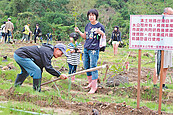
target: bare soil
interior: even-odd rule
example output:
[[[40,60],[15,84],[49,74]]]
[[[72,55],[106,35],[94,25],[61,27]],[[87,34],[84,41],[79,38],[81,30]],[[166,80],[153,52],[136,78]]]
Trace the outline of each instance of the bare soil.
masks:
[[[62,111],[66,113],[64,114],[72,114],[72,112],[76,112],[80,114],[81,115],[101,115],[99,114],[106,115],[129,115],[127,114],[136,115],[158,115],[157,111],[154,111],[150,109],[145,106],[140,107],[139,109],[133,108],[127,105],[126,106],[126,102],[120,103],[113,103],[99,102],[95,100],[85,103],[72,101],[70,102],[61,98],[57,96],[46,97],[42,96],[38,96],[32,95],[28,93],[21,94],[18,92],[16,92],[14,87],[12,87],[8,90],[6,90],[0,89],[0,96],[2,96],[5,98],[0,98],[0,101],[5,101],[12,100],[16,101],[21,102],[23,101],[32,103],[41,107],[44,108],[47,108],[47,110],[53,108],[58,110],[53,112],[58,113]],[[104,97],[104,95],[117,95],[122,97],[126,97],[134,99],[136,99],[137,95],[137,88],[136,86],[130,87],[118,88],[101,86],[93,96],[94,99],[95,97],[94,95],[100,95]],[[141,86],[141,97],[143,100],[157,102],[158,104],[158,95],[159,89],[149,87],[145,86]],[[78,93],[84,97],[88,95],[86,92],[88,92],[88,90],[81,88],[87,84],[82,84],[82,86],[72,83],[72,88],[71,90],[73,98],[77,97]],[[137,68],[130,68],[129,72],[125,71],[120,74],[123,76],[128,76],[129,78],[129,82],[136,83],[138,77],[137,76]],[[9,48],[6,52],[8,57],[13,58],[13,52],[19,47],[23,46],[27,46],[34,45],[30,43],[26,44],[27,43],[20,44],[18,43],[14,45],[8,44]],[[151,81],[152,77],[147,78],[147,75],[153,76],[153,69],[151,68],[142,68],[141,77],[141,82],[146,82],[150,79]],[[173,93],[171,92],[164,92],[163,90],[163,98],[162,103],[167,104],[172,104],[173,102]],[[173,115],[168,113],[162,112],[163,115]],[[103,62],[103,64],[115,64],[113,63],[107,62]],[[63,71],[67,71],[66,69],[62,67],[63,68],[58,68],[56,69],[61,69]],[[69,95],[65,92],[61,92],[61,94],[64,94],[68,96]],[[167,73],[171,73],[172,69],[169,69]],[[0,52],[0,57],[4,56]],[[43,108],[43,110],[42,112],[46,114],[46,113]],[[52,88],[56,89],[53,85]],[[0,76],[3,78],[3,75]],[[146,96],[149,95],[151,96]],[[33,111],[35,110],[30,110]]]
[[[59,112],[62,110],[67,112],[67,114],[70,114],[73,110],[81,115],[86,115],[86,114],[90,115],[94,114],[94,111],[99,114],[106,115],[111,115],[118,114],[116,115],[125,114],[123,115],[128,114],[136,115],[140,114],[149,115],[149,114],[153,115],[157,115],[157,112],[150,109],[144,106],[139,108],[140,109],[133,108],[127,105],[126,106],[126,102],[120,103],[106,103],[94,101],[89,102],[85,103],[79,102],[68,102],[59,97],[55,96],[52,96],[50,102],[50,97],[39,96],[31,95],[28,93],[21,94],[17,92],[15,92],[15,88],[12,87],[8,90],[4,90],[0,89],[1,94],[0,95],[1,96],[5,96],[5,99],[1,99],[0,101],[8,100],[12,100],[21,102],[23,101],[32,103],[41,107],[52,108],[58,109],[57,112]],[[162,112],[162,114],[166,115],[170,115],[168,113]],[[46,114],[47,113],[43,110],[42,112]],[[33,110],[32,110],[30,111],[35,111]],[[55,110],[54,112],[56,112]]]

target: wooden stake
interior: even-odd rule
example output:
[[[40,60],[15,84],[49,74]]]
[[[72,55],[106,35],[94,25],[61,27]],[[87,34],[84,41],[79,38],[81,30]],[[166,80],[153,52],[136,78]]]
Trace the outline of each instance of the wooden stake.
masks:
[[[139,109],[140,105],[140,86],[141,72],[141,49],[139,49],[138,54],[138,75],[137,88],[137,109]]]
[[[159,102],[158,113],[161,114],[161,110],[162,96],[162,86],[163,82],[162,84],[163,80],[162,82],[163,78],[163,71],[164,57],[164,50],[162,50],[161,53],[161,68],[160,72],[161,70],[160,75],[160,83],[159,96]]]

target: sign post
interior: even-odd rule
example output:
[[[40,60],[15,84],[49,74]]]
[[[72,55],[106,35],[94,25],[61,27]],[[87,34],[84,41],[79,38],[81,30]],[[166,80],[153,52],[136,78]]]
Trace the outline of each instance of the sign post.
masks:
[[[164,55],[164,51],[162,49],[161,54],[161,66],[160,79],[160,83],[159,96],[159,102],[158,113],[161,114],[161,110],[162,96],[162,86],[163,82],[162,84],[163,80],[162,82],[163,78],[163,69]]]
[[[173,16],[171,15],[165,15],[167,16],[161,15],[131,15],[130,18],[130,29],[129,48],[132,49],[139,49],[138,58],[138,79],[137,84],[138,82],[137,89],[137,107],[139,110],[140,104],[140,86],[141,68],[141,51],[142,49],[153,50],[162,50],[161,53],[161,66],[160,81],[159,100],[159,104],[158,111],[159,115],[161,112],[162,94],[162,88],[163,70],[164,54],[164,50],[173,50],[173,44],[172,40],[173,36]]]
[[[138,54],[138,78],[137,85],[138,83],[137,88],[137,109],[139,109],[140,105],[140,86],[141,72],[141,49],[139,49]]]

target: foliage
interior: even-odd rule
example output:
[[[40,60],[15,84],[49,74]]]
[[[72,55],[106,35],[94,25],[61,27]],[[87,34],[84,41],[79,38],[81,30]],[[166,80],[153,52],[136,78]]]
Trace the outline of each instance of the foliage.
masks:
[[[17,31],[21,31],[23,27],[27,22],[31,23],[30,27],[33,32],[36,24],[39,24],[43,34],[43,39],[48,32],[53,32],[53,39],[58,40],[68,40],[68,36],[73,30],[74,26],[79,27],[83,32],[85,26],[88,22],[86,15],[88,10],[92,8],[96,8],[99,12],[99,17],[98,21],[99,21],[105,26],[107,39],[108,37],[109,39],[113,30],[112,26],[118,25],[122,33],[123,39],[128,39],[129,31],[130,15],[158,15],[162,14],[164,7],[172,7],[173,1],[171,0],[164,1],[162,0],[1,0],[0,3],[1,8],[0,9],[0,19],[1,25],[5,20],[6,22],[8,17],[11,17],[15,27],[14,33]],[[52,26],[59,25],[59,29],[57,30]],[[16,38],[19,39],[21,35],[17,35]]]

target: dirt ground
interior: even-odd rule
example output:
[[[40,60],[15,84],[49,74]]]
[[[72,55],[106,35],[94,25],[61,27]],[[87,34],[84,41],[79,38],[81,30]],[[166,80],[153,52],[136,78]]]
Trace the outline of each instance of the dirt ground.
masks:
[[[67,114],[71,114],[72,112],[76,112],[80,114],[81,115],[101,115],[99,114],[106,115],[120,115],[122,114],[127,115],[125,114],[137,115],[141,114],[142,115],[155,115],[159,114],[155,111],[151,110],[145,106],[138,108],[140,109],[133,108],[127,105],[126,106],[126,102],[120,103],[106,103],[94,101],[89,102],[85,103],[77,102],[69,102],[65,101],[59,97],[54,96],[50,97],[52,98],[52,101],[50,102],[48,101],[48,97],[34,96],[27,93],[22,94],[15,92],[15,88],[12,87],[8,90],[4,90],[0,89],[0,96],[5,96],[5,98],[0,100],[1,101],[7,101],[8,99],[16,101],[21,101],[19,102],[25,101],[26,103],[26,101],[34,104],[40,106],[40,107],[49,109],[53,108],[56,110],[53,112],[61,113],[61,111],[65,112]],[[163,115],[169,115],[168,113],[162,112]],[[46,114],[46,113],[43,108],[43,111],[42,112]],[[30,110],[33,111],[35,110]]]
[[[85,103],[79,102],[69,102],[61,98],[56,96],[52,96],[51,98],[51,102],[50,102],[48,97],[45,97],[35,96],[28,93],[21,94],[17,92],[15,92],[15,88],[12,87],[8,90],[6,90],[0,89],[0,96],[4,96],[6,98],[0,98],[0,101],[5,101],[12,100],[21,102],[24,101],[30,102],[43,108],[42,112],[46,114],[47,113],[44,111],[45,107],[48,111],[48,109],[54,109],[55,114],[56,113],[60,113],[73,114],[71,113],[76,112],[82,115],[129,115],[127,114],[136,115],[140,115],[138,114],[145,115],[158,115],[157,111],[150,110],[150,109],[145,106],[140,107],[139,109],[133,108],[127,105],[126,106],[126,102],[120,103],[110,103],[94,101],[89,102]],[[118,89],[109,87],[102,87],[98,88],[97,95],[118,95],[124,97],[128,96],[129,98],[136,99],[137,97],[137,88],[138,87],[134,86],[133,87],[129,87],[119,88]],[[129,82],[134,83],[137,81],[137,68],[130,68],[129,72],[122,72],[121,76],[128,76],[129,78]],[[153,69],[151,68],[142,68],[141,77],[141,82],[147,82],[148,80],[147,76],[149,73],[151,77],[153,74]],[[72,83],[72,89],[71,89],[75,97],[79,94],[84,96],[88,95],[86,93],[82,93],[82,91],[87,92],[87,90],[81,90],[80,86],[76,85],[77,84]],[[171,91],[171,94],[163,91],[163,98],[162,102],[165,104],[172,104],[173,102],[173,95]],[[153,98],[141,97],[143,100],[150,101],[154,101],[158,103],[158,95],[159,89],[152,88]],[[8,57],[12,58],[13,56],[14,48],[20,47],[22,45],[20,44],[15,44],[16,46],[14,47],[14,46],[6,50]],[[141,95],[144,94],[150,93],[151,88],[146,86],[142,86],[141,89]],[[34,44],[27,43],[29,44],[24,43],[22,46],[25,44],[25,46],[29,46]],[[161,113],[164,115],[172,115],[167,113],[163,112]],[[172,68],[167,71],[171,74]],[[128,92],[127,94],[123,94],[122,92]],[[0,54],[0,58],[4,55]],[[109,64],[108,62],[104,62],[105,64]],[[53,85],[52,88],[56,88]],[[85,85],[87,84],[83,84],[83,86]],[[165,99],[168,98],[170,99]],[[33,111],[35,110],[30,110]]]

